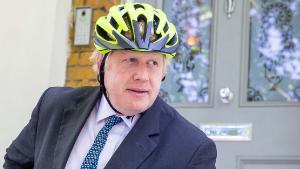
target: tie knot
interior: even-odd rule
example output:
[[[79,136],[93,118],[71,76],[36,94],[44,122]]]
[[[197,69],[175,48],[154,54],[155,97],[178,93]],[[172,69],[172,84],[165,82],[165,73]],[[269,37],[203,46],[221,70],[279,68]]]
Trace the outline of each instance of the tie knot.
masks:
[[[122,118],[115,115],[113,115],[109,117],[106,123],[106,125],[111,127],[123,121]]]

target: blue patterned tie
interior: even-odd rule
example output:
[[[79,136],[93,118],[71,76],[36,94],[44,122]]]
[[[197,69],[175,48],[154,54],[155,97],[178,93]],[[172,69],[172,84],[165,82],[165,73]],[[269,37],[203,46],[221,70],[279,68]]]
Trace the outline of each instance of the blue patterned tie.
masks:
[[[96,169],[97,167],[99,156],[104,147],[105,143],[106,143],[109,131],[111,130],[113,126],[121,122],[122,122],[122,118],[114,115],[112,116],[110,116],[104,126],[99,132],[97,135],[93,144],[85,158],[81,166],[81,169]]]

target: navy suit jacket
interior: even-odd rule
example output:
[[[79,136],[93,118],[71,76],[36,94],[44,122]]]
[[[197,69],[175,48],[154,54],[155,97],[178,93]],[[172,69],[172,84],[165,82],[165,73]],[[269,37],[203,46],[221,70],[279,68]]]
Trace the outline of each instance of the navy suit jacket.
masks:
[[[217,154],[214,142],[208,138],[203,132],[179,115],[177,111],[168,105],[158,97],[153,105],[143,113],[141,117],[112,156],[104,169],[215,169],[215,163]],[[74,144],[86,120],[97,101],[103,95],[98,87],[82,87],[77,89],[67,88],[50,88],[44,92],[33,112],[30,121],[9,147],[5,156],[5,162],[3,166],[6,169],[32,168],[39,169],[63,169],[65,166]]]

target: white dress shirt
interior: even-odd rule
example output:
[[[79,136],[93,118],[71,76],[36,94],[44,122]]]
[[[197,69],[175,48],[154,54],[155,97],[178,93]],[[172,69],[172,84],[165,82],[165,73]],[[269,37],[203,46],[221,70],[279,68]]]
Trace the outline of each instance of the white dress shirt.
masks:
[[[108,117],[112,115],[118,115],[112,109],[109,105],[105,97],[103,95],[99,104],[99,100],[96,105],[93,109],[83,127],[74,145],[69,157],[65,169],[80,169],[82,163],[83,163],[84,159],[92,145],[97,135],[100,130],[104,125]],[[137,121],[140,116],[139,114],[128,119],[126,116],[120,116],[123,120],[122,122],[116,125],[110,130],[105,146],[100,154],[97,169],[103,169],[112,156],[129,132],[133,127]]]

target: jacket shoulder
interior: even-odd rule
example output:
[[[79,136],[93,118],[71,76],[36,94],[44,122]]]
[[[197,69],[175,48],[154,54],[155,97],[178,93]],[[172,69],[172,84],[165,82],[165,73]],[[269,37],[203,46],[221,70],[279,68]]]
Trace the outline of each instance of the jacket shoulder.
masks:
[[[46,92],[48,96],[59,97],[76,97],[76,96],[91,92],[95,91],[99,87],[93,86],[86,86],[82,87],[75,88],[69,87],[51,87],[47,89],[46,88],[45,94]]]
[[[49,111],[56,112],[60,112],[64,109],[73,105],[74,106],[78,104],[91,95],[96,92],[98,92],[99,87],[81,87],[77,88],[63,87],[51,87],[44,91],[43,95],[39,98],[39,103],[36,108],[37,108],[40,115],[43,114],[47,114],[47,116],[51,114],[51,113],[46,113],[49,112]],[[45,113],[41,113],[43,112],[47,112]],[[58,110],[56,111],[53,110]]]
[[[97,87],[90,86],[87,86],[83,87],[74,88],[68,87],[51,87],[46,90],[43,95],[44,98],[42,98],[47,100],[47,102],[52,101],[56,103],[63,103],[60,101],[68,101],[72,100],[77,99],[83,96],[87,96],[92,93],[99,88]]]

